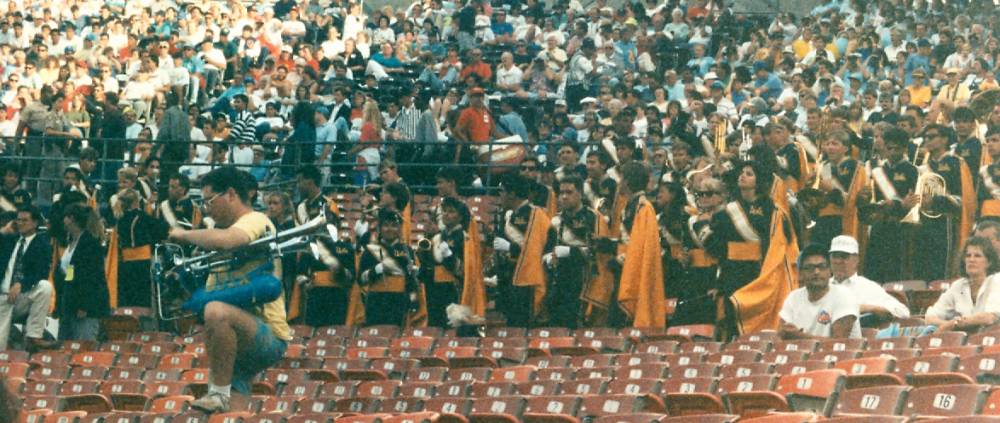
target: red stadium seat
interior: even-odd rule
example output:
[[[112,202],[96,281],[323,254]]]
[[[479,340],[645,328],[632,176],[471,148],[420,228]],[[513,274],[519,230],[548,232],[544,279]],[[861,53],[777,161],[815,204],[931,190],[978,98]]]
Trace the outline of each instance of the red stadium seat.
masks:
[[[722,367],[719,374],[723,379],[755,375],[770,374],[773,372],[773,365],[766,362],[758,362],[756,363],[746,363],[734,364]]]
[[[832,364],[831,362],[816,360],[806,360],[808,361],[792,362],[776,365],[774,370],[776,374],[783,375],[793,375],[811,371],[829,369]]]
[[[263,398],[258,407],[252,412],[263,414],[271,413],[294,414],[298,408],[299,401],[303,399],[303,397],[297,396],[268,396]]]
[[[100,386],[101,382],[97,380],[71,380],[66,382],[61,386],[58,394],[63,396],[70,395],[97,393]]]
[[[604,392],[610,380],[609,378],[593,378],[591,379],[579,379],[562,382],[561,387],[560,394],[565,395],[591,395],[600,394]]]
[[[570,368],[540,368],[536,374],[536,380],[541,381],[547,380],[560,381],[570,380],[575,379],[576,369]]]
[[[738,420],[739,416],[727,414],[707,414],[703,415],[694,415],[688,416],[670,417],[660,420],[661,423],[731,423]]]
[[[709,354],[705,359],[705,362],[710,363],[717,363],[725,365],[728,365],[736,363],[752,363],[759,362],[762,357],[762,353],[758,350],[731,350],[718,353]]]
[[[386,380],[384,381],[370,381],[362,382],[358,387],[355,395],[359,396],[368,397],[389,398],[395,396],[397,391],[403,383],[402,381],[394,380]]]
[[[570,366],[570,357],[566,356],[550,356],[540,355],[527,358],[524,365],[534,366],[539,369],[557,367],[566,367]],[[595,356],[594,354],[589,356]],[[578,367],[577,365],[572,367]]]
[[[676,352],[680,342],[674,341],[660,340],[658,341],[645,341],[636,345],[635,352],[640,353],[644,353],[667,354]]]
[[[379,411],[386,413],[407,413],[421,411],[425,398],[409,397],[401,397],[389,398],[384,398],[381,402]]]
[[[961,358],[957,370],[958,371],[981,383],[988,383],[992,385],[1000,384],[1000,353],[993,353],[991,354],[983,354],[966,357]]]
[[[987,397],[989,386],[968,384],[960,385],[940,385],[928,386],[914,389],[909,393],[902,415],[925,417],[952,417],[979,414]]]
[[[469,395],[474,398],[487,397],[500,397],[514,395],[515,390],[514,383],[509,381],[494,381],[490,382],[474,382],[470,388]]]
[[[666,418],[666,415],[655,413],[630,413],[626,414],[619,414],[600,417],[594,420],[593,423],[659,423],[662,419]]]
[[[624,369],[626,367],[599,367],[601,368],[579,369],[575,372],[574,379],[580,379],[609,378],[613,378],[620,369]]]
[[[768,410],[789,411],[806,411],[817,412],[828,417],[837,401],[837,397],[845,382],[846,372],[840,369],[827,369],[806,372],[798,374],[781,376],[774,391],[730,392],[726,395],[730,411],[745,417],[753,417],[765,414]]]
[[[757,417],[746,419],[741,419],[740,422],[757,423],[803,423],[820,421],[820,416],[813,413],[806,412],[788,413],[772,413]]]
[[[842,369],[848,373],[846,388],[851,389],[873,386],[894,385],[902,385],[904,381],[900,376],[892,373],[896,365],[896,360],[891,357],[871,357],[839,361],[835,364],[835,368]]]
[[[911,348],[883,349],[877,349],[877,347],[871,347],[874,348],[862,352],[860,357],[878,357],[885,356],[897,358],[897,361],[917,357],[921,354],[919,349]]]
[[[723,413],[725,409],[721,400],[716,394],[718,379],[707,377],[689,379],[670,379],[664,382],[663,389],[665,402],[669,415],[674,416],[682,415]]]
[[[408,381],[398,388],[397,396],[413,397],[420,397],[424,398],[432,396],[440,382],[426,382]]]
[[[630,339],[616,336],[605,336],[607,337],[589,338],[576,337],[577,346],[583,347],[592,348],[599,352],[621,352],[630,351],[632,344]]]
[[[535,380],[537,381],[523,382],[519,383],[515,386],[515,390],[519,395],[534,396],[544,396],[555,395],[559,390],[560,382],[556,380]]]
[[[724,352],[747,351],[769,352],[772,348],[772,341],[737,341],[735,342],[731,342],[723,345],[722,350]]]
[[[834,414],[839,416],[852,415],[900,415],[907,400],[907,396],[912,387],[896,385],[894,386],[876,386],[845,390],[841,394],[837,405]]]
[[[777,365],[795,362],[799,362],[808,360],[812,354],[802,351],[772,351],[762,355],[760,361],[765,363],[769,363]],[[818,355],[822,353],[814,353]]]
[[[75,366],[91,366],[110,367],[114,364],[117,354],[113,352],[81,352],[74,355],[71,360],[71,364]]]
[[[195,397],[188,395],[179,395],[177,396],[171,396],[163,397],[153,400],[146,411],[153,413],[165,413],[163,412],[179,413],[185,411],[189,408],[190,402],[194,401]]]
[[[701,363],[699,364],[693,364],[682,366],[677,366],[669,369],[669,373],[672,378],[689,378],[714,377],[718,375],[721,366],[719,364],[711,363]]]
[[[916,338],[915,345],[922,349],[948,347],[962,346],[966,344],[966,340],[968,336],[965,332],[953,331],[947,332],[937,332],[927,336]]]
[[[613,365],[616,357],[611,354],[595,354],[593,355],[580,356],[572,357],[569,364],[573,368],[586,368],[605,367]]]
[[[445,382],[441,384],[436,388],[435,393],[436,396],[458,397],[466,397],[475,381],[468,380],[462,380],[460,381],[455,381]]]
[[[686,342],[678,346],[678,353],[685,354],[694,353],[701,354],[717,352],[721,351],[722,344],[718,342]]]
[[[442,413],[446,413],[459,414],[463,415],[468,414],[471,406],[471,400],[459,397],[436,397],[425,400],[424,404],[424,411],[432,411]]]
[[[666,411],[664,404],[659,398],[649,395],[591,395],[582,398],[579,410],[577,416],[585,420],[607,415],[627,413],[649,412],[654,413],[665,413]]]
[[[910,385],[918,387],[930,385],[944,385],[962,383],[973,384],[974,380],[965,374],[956,372],[959,364],[959,357],[949,355],[941,355],[939,356],[924,356],[898,361],[896,374],[905,378]]]
[[[491,373],[491,381],[525,382],[533,380],[536,368],[532,366],[515,366],[513,367],[507,367],[498,369],[494,369]]]
[[[742,392],[769,391],[773,390],[777,383],[778,375],[771,374],[765,375],[757,375],[729,378],[723,378],[719,381],[717,390],[720,394],[724,394],[732,392]]]
[[[23,395],[52,396],[58,395],[63,382],[59,380],[30,380],[25,383]]]
[[[645,364],[633,366],[619,367],[614,374],[616,379],[658,379],[667,377],[668,371],[670,366],[665,363],[648,363],[650,364]]]
[[[658,335],[646,336],[650,339],[661,339],[674,340],[682,342],[687,342],[711,340],[715,339],[715,325],[699,324],[697,325],[689,325],[669,327],[664,335]]]
[[[643,395],[648,394],[659,395],[661,391],[662,385],[661,381],[657,379],[619,379],[610,381],[605,390],[605,394],[612,395],[620,395],[624,394],[633,395]]]
[[[664,356],[658,356],[656,362],[663,362],[672,367],[701,363],[706,354],[702,353],[689,353],[685,354],[668,354]],[[623,365],[620,361],[619,366]],[[649,364],[647,362],[642,364]]]
[[[448,372],[447,380],[452,381],[486,381],[490,380],[490,374],[493,370],[489,368],[463,368],[459,369],[453,369]]]
[[[371,397],[351,397],[336,400],[334,404],[334,409],[339,412],[364,414],[376,412],[380,406],[380,399]]]
[[[802,351],[811,353],[817,350],[820,345],[820,341],[809,339],[803,340],[794,340],[775,342],[773,345],[773,351],[788,351],[786,352]]]

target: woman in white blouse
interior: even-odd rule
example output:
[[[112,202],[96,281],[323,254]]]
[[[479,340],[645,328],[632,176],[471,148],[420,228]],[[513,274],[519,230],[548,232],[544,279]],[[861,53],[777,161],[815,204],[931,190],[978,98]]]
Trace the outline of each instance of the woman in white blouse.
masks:
[[[947,290],[943,292],[935,304],[927,310],[925,317],[927,323],[938,326],[937,331],[964,330],[997,323],[1000,312],[1000,282],[996,273],[1000,271],[997,255],[990,241],[982,237],[974,237],[969,239],[963,249],[963,266],[961,270],[962,277],[951,284]]]

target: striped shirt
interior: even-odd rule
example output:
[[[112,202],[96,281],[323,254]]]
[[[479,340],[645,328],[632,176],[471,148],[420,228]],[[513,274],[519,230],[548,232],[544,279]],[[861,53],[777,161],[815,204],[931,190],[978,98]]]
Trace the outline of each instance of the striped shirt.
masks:
[[[417,129],[421,114],[419,110],[414,106],[412,105],[408,108],[402,108],[397,115],[393,125],[396,130],[400,132],[400,135],[403,140],[411,141],[416,139]]]
[[[247,111],[243,111],[238,113],[233,124],[230,136],[232,141],[244,143],[251,143],[255,141],[255,119],[251,113]]]

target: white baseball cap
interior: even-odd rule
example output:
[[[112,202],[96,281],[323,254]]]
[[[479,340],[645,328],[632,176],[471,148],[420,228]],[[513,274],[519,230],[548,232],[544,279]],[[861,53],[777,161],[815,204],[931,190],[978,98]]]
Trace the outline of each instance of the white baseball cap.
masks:
[[[857,255],[859,252],[859,247],[857,242],[853,237],[846,235],[841,235],[832,239],[829,252],[832,253],[837,252]]]

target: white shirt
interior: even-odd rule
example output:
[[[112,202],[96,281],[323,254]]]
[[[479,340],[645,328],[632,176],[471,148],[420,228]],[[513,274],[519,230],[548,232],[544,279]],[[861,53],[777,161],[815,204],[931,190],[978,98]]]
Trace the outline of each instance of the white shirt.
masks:
[[[962,278],[951,283],[949,287],[927,311],[925,316],[933,316],[943,320],[951,320],[960,316],[969,316],[983,312],[1000,313],[1000,284],[997,280],[997,275],[991,275],[985,279],[977,294],[975,304],[972,299],[970,283],[967,278]]]
[[[841,286],[848,289],[854,298],[858,299],[859,304],[876,306],[881,307],[887,310],[896,318],[906,318],[911,315],[907,306],[901,303],[894,297],[890,295],[877,283],[856,273],[843,281],[838,282],[831,278],[831,285]]]
[[[782,320],[803,330],[806,334],[823,337],[830,337],[833,323],[846,316],[859,316],[859,306],[847,289],[841,286],[830,284],[827,294],[815,302],[809,301],[808,292],[804,286],[791,292],[785,300],[779,315]],[[849,338],[861,338],[860,322],[856,318]]]
[[[523,73],[521,69],[516,66],[512,66],[509,70],[504,68],[503,66],[498,66],[496,72],[496,83],[499,85],[519,85],[522,81]]]
[[[2,287],[0,287],[0,293],[8,293],[12,282],[12,278],[15,270],[14,267],[16,258],[18,254],[18,250],[26,251],[31,242],[37,234],[37,232],[25,238],[20,236],[17,242],[6,267],[6,273],[3,280]],[[24,258],[22,255],[22,261]]]

